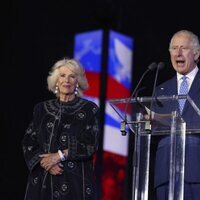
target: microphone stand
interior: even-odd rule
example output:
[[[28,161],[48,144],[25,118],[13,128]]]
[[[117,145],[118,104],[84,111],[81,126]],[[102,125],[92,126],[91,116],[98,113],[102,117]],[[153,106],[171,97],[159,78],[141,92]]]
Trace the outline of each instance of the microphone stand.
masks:
[[[149,71],[153,71],[157,66],[158,65],[154,62],[152,63],[151,63],[142,75],[139,81],[131,95],[127,102],[125,106],[124,115],[124,120],[121,121],[121,125],[120,130],[123,136],[125,136],[127,133],[126,129],[127,119],[127,112],[128,106],[131,101],[132,97],[134,96],[138,89],[138,88],[140,85],[142,81],[145,76]]]
[[[141,120],[143,120],[143,116],[140,112],[137,117],[137,122],[135,126],[136,131],[134,139],[135,139],[134,143],[133,162],[133,169],[132,192],[132,200],[135,200],[141,197],[142,194],[140,192],[140,160],[141,154],[140,150],[141,146],[141,137],[139,134],[142,128],[141,124]],[[146,127],[148,123],[148,130],[147,135],[145,140],[146,142],[147,147],[147,151],[145,154],[147,159],[145,165],[149,171],[149,161],[148,161],[150,153],[150,147],[151,135],[148,134],[151,133],[151,121],[152,115],[151,111],[152,109],[155,92],[156,84],[158,75],[158,71],[162,68],[163,68],[164,64],[160,63],[159,63],[156,70],[155,80],[154,82],[153,91],[150,103],[150,121],[146,122],[145,123],[145,127]],[[147,188],[149,180],[148,175],[145,176],[147,177],[144,177],[147,182],[146,181],[143,188],[142,186],[142,191],[144,192],[144,196],[148,194],[148,188]],[[139,89],[136,93],[136,97],[135,101],[139,104],[140,107],[144,109],[144,105],[138,100],[138,94],[140,90]]]
[[[158,65],[156,72],[154,83],[153,88],[151,99],[150,106],[150,114],[149,118],[150,124],[150,128],[151,130],[152,120],[152,113],[153,105],[155,94],[156,87],[158,76],[159,70],[164,68],[164,63],[162,62],[161,61]]]

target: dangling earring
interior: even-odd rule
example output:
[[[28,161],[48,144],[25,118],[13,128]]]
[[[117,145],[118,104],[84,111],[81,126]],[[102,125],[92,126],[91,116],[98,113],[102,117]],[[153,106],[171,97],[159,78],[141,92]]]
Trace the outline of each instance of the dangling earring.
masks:
[[[78,93],[78,87],[79,87],[78,83],[77,83],[74,94],[77,95]]]
[[[57,94],[58,92],[58,83],[56,83],[56,85],[54,93]]]

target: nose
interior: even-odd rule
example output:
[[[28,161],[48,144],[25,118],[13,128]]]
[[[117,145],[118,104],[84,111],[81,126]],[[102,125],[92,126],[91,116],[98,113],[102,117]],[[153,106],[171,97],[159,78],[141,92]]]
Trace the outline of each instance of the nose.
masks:
[[[67,75],[65,78],[66,83],[67,81],[68,83],[70,79]]]
[[[177,51],[178,55],[182,54],[183,50],[182,48],[178,48]]]

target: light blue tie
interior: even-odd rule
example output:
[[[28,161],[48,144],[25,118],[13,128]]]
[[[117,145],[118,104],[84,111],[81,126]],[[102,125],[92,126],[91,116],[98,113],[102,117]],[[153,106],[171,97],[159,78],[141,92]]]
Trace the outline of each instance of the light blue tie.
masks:
[[[179,96],[180,95],[187,95],[188,91],[188,86],[187,77],[185,76],[182,77],[182,82],[180,86]],[[180,113],[182,113],[186,100],[187,99],[179,99],[179,105]]]

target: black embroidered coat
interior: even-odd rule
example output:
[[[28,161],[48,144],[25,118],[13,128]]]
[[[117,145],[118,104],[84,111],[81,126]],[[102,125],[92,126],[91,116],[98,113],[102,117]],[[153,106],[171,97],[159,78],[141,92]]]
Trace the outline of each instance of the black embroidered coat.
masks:
[[[94,179],[93,156],[98,147],[99,127],[99,108],[95,103],[79,97],[76,97],[72,102],[61,102],[57,99],[45,101],[40,103],[35,106],[34,111],[33,118],[26,132],[22,141],[23,150],[26,163],[30,172],[26,189],[25,200],[94,200]],[[68,159],[62,163],[64,166],[64,172],[60,175],[52,175],[44,170],[40,165],[40,160],[39,155],[50,152],[54,153],[58,151],[58,149],[69,149]]]

